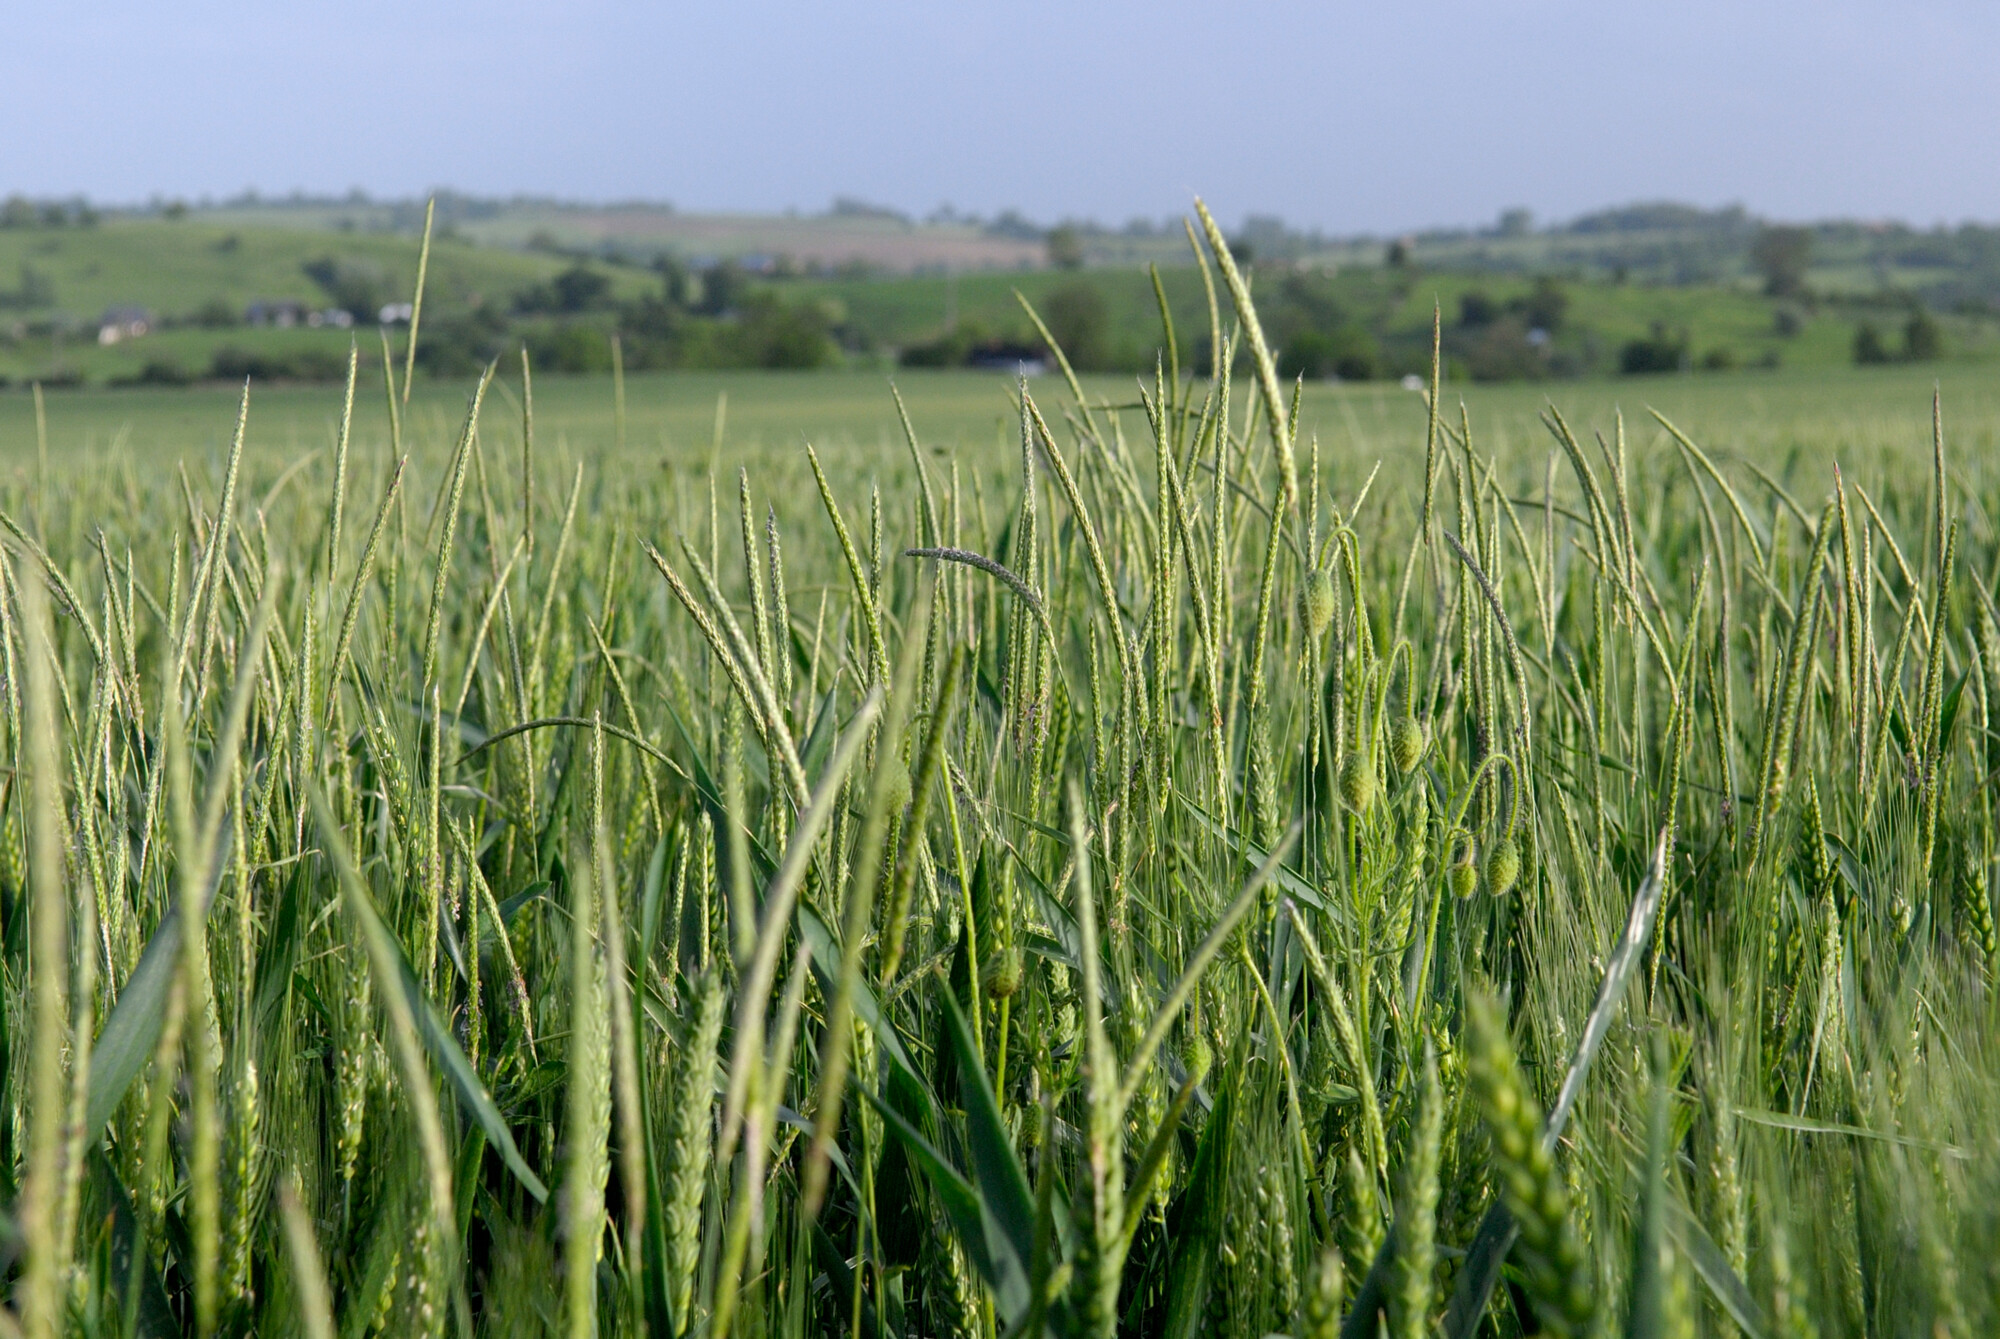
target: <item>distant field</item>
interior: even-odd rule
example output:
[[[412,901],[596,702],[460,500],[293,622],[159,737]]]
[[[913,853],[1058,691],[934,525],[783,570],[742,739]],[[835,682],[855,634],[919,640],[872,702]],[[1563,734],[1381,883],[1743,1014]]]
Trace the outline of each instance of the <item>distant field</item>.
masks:
[[[328,230],[302,237],[296,229],[240,227],[205,219],[137,220],[111,218],[87,229],[0,229],[0,289],[18,291],[23,265],[43,275],[53,288],[55,307],[92,324],[105,306],[132,303],[153,307],[163,318],[191,314],[209,300],[221,299],[237,309],[254,300],[292,299],[325,306],[328,297],[303,270],[303,263],[324,255],[374,266],[385,298],[407,299],[415,281],[418,247],[409,236]],[[550,276],[569,262],[565,258],[493,247],[477,247],[441,236],[432,252],[427,282],[429,298],[446,306],[504,297],[514,289]]]
[[[1770,359],[1794,369],[1845,367],[1851,363],[1855,326],[1861,318],[1887,326],[1892,340],[1901,315],[1832,305],[1789,309],[1795,332],[1781,333],[1777,304],[1749,286],[1674,287],[1601,281],[1563,283],[1569,306],[1556,342],[1600,373],[1615,370],[1621,345],[1653,334],[1656,326],[1686,337],[1694,360],[1722,350],[1740,367]],[[1137,269],[1104,269],[1073,273],[915,275],[893,281],[860,279],[801,279],[773,286],[785,294],[830,300],[847,317],[890,345],[907,345],[940,336],[954,318],[993,333],[1028,338],[1033,333],[1015,298],[1016,289],[1042,308],[1052,293],[1082,281],[1103,295],[1115,349],[1148,362],[1159,339],[1158,305],[1148,273]],[[1348,317],[1374,329],[1392,360],[1427,364],[1434,303],[1452,335],[1464,294],[1477,290],[1503,305],[1532,289],[1527,277],[1420,271],[1406,277],[1387,277],[1379,266],[1312,271]],[[1190,265],[1161,270],[1162,286],[1182,337],[1184,360],[1207,319],[1199,273]],[[1990,318],[1943,314],[1948,361],[1983,362],[2000,356],[2000,327]],[[1270,285],[1282,282],[1280,276],[1259,277]]]
[[[1524,478],[1534,477],[1551,442],[1538,416],[1552,402],[1577,429],[1610,432],[1621,406],[1635,452],[1661,437],[1646,410],[1655,406],[1708,447],[1782,465],[1795,450],[1803,464],[1877,457],[1885,450],[1925,447],[1932,385],[1939,385],[1958,460],[1970,464],[2000,449],[2000,376],[1985,368],[1891,368],[1683,375],[1609,382],[1449,386],[1447,407],[1463,399],[1480,449],[1523,461]],[[899,386],[924,444],[1004,472],[1016,468],[1017,437],[1004,375],[906,370],[899,373],[738,373],[633,375],[626,381],[626,453],[688,466],[708,458],[714,439],[718,397],[726,396],[722,466],[796,454],[807,441],[865,473],[878,466],[898,473],[906,457],[890,385]],[[233,429],[237,390],[205,385],[190,389],[50,392],[45,399],[51,453],[103,453],[117,444],[139,456],[202,460],[221,454]],[[1421,457],[1424,425],[1421,397],[1386,382],[1352,386],[1308,385],[1302,404],[1303,432],[1318,436],[1329,468],[1349,473],[1382,458],[1391,472]],[[615,452],[617,424],[610,378],[541,377],[534,383],[537,436],[544,448],[591,456]],[[252,448],[286,459],[330,444],[341,404],[338,386],[255,386],[248,434]],[[414,435],[441,441],[460,418],[470,383],[418,383],[411,411]],[[26,470],[35,458],[33,398],[13,391],[0,395],[0,469]],[[501,378],[482,428],[488,451],[519,442],[518,378]],[[356,442],[374,450],[388,437],[380,383],[372,380],[357,393]],[[1137,406],[1137,379],[1093,376],[1085,384],[1093,402]],[[1053,413],[1069,400],[1058,377],[1033,381],[1036,399]],[[1143,418],[1134,408],[1124,415],[1127,434],[1141,436]],[[1238,383],[1236,407],[1247,405],[1251,387]]]
[[[487,245],[507,248],[556,247],[585,252],[613,250],[641,258],[668,251],[686,260],[754,257],[830,267],[856,262],[882,271],[901,272],[929,267],[1021,269],[1043,264],[1046,250],[1037,236],[998,236],[973,223],[920,223],[884,212],[763,215],[683,212],[660,204],[569,205],[535,200],[460,207],[445,199],[439,209],[453,235]],[[422,214],[406,205],[329,203],[292,207],[278,204],[202,210],[201,218],[237,226],[319,231],[410,232]]]

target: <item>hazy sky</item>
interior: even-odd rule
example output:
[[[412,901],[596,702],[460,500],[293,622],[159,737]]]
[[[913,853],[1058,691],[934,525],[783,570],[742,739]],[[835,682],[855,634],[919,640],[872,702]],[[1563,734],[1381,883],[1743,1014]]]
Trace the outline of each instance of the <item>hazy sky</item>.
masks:
[[[844,193],[923,213],[944,202],[983,214],[1014,206],[1040,220],[1075,214],[1113,223],[1180,212],[1198,191],[1229,221],[1255,210],[1342,232],[1483,221],[1518,203],[1549,219],[1639,198],[1742,204],[1774,217],[1895,216],[1923,224],[2000,216],[2000,7],[1989,0],[1749,0],[1334,3],[1112,3],[739,0],[693,5],[568,1],[245,3],[79,0],[10,8],[0,103],[0,193],[85,194],[108,202],[257,190],[412,194],[443,184],[474,192],[671,200],[686,209],[817,210]]]

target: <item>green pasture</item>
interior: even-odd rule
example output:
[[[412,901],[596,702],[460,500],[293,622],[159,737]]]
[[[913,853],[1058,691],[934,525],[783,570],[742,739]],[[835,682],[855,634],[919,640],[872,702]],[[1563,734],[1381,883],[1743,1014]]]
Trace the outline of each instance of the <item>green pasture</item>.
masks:
[[[150,307],[161,317],[191,316],[206,302],[217,299],[239,311],[251,301],[288,299],[325,306],[327,297],[301,266],[323,255],[376,267],[387,299],[407,296],[415,284],[418,254],[417,240],[402,234],[223,225],[193,217],[179,220],[111,217],[88,227],[0,229],[0,290],[19,291],[22,265],[42,274],[54,289],[53,308],[93,324],[103,308],[127,303]],[[520,250],[478,246],[441,236],[432,249],[427,280],[427,300],[449,308],[477,300],[504,300],[516,289],[546,278],[570,262],[562,258]]]
[[[1938,388],[1954,435],[1974,461],[2000,448],[2000,368],[1947,366],[1689,374],[1614,381],[1447,386],[1447,413],[1463,403],[1476,440],[1515,469],[1539,468],[1552,444],[1540,417],[1551,405],[1580,431],[1612,434],[1619,412],[1638,450],[1663,440],[1649,412],[1656,409],[1707,446],[1782,471],[1832,459],[1879,461],[1925,445],[1931,392]],[[623,441],[628,457],[696,469],[713,460],[723,469],[795,453],[807,443],[839,449],[861,469],[902,470],[906,454],[893,386],[927,447],[1009,469],[1019,449],[1008,375],[908,369],[896,372],[633,374],[624,380]],[[115,448],[152,461],[213,459],[229,445],[240,387],[50,390],[43,399],[49,448],[60,459],[101,460]],[[1425,417],[1422,397],[1388,382],[1356,385],[1307,384],[1300,397],[1302,434],[1320,439],[1328,467],[1344,473],[1380,461],[1392,472],[1420,457]],[[533,385],[536,426],[545,448],[597,458],[615,450],[620,437],[617,397],[610,377],[537,376]],[[282,461],[332,445],[342,405],[339,385],[254,387],[247,439],[250,450]],[[31,463],[36,441],[34,397],[21,389],[0,394],[0,459],[18,471]],[[418,382],[409,417],[430,441],[460,418],[471,383]],[[495,443],[519,442],[519,370],[502,366],[481,433]],[[1084,377],[1087,399],[1117,407],[1127,432],[1142,432],[1139,378]],[[354,441],[372,448],[386,445],[388,418],[379,381],[365,377],[357,390]],[[1038,399],[1060,393],[1060,378],[1044,375],[1029,383]],[[723,451],[714,454],[720,401]]]

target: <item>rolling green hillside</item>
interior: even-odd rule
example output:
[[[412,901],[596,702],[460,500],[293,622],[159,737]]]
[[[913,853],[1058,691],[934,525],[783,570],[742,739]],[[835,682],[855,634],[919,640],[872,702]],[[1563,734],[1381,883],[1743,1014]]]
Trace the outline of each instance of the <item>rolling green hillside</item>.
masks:
[[[1813,303],[1779,301],[1738,285],[1673,286],[1586,279],[1558,284],[1566,305],[1543,358],[1541,376],[1616,374],[1623,345],[1661,333],[1686,343],[1690,363],[1698,368],[1711,354],[1728,367],[1782,366],[1811,369],[1850,365],[1856,325],[1872,320],[1894,338],[1909,310],[1895,301],[1830,300]],[[1149,274],[1135,269],[1096,269],[1075,273],[920,275],[897,279],[807,279],[773,282],[774,291],[828,303],[879,345],[900,349],[944,338],[955,320],[983,338],[1033,344],[1033,328],[1014,295],[1017,290],[1047,316],[1055,294],[1084,288],[1099,295],[1106,334],[1101,367],[1134,370],[1149,367],[1160,341],[1159,309]],[[1476,354],[1485,333],[1462,320],[1467,294],[1484,294],[1500,311],[1529,297],[1536,285],[1530,278],[1355,266],[1351,268],[1266,268],[1256,274],[1257,291],[1281,324],[1293,289],[1335,322],[1365,329],[1379,348],[1376,376],[1415,373],[1427,370],[1434,307],[1442,315],[1449,376],[1480,376]],[[1182,338],[1182,359],[1205,358],[1196,334],[1206,326],[1206,301],[1199,274],[1190,266],[1161,271],[1161,286]],[[1987,315],[1939,314],[1947,362],[1984,362],[2000,355],[2000,323]]]
[[[215,347],[228,345],[286,353],[310,348],[344,361],[350,334],[339,329],[273,329],[239,326],[250,303],[297,302],[315,310],[333,307],[337,296],[306,270],[324,260],[354,290],[346,296],[406,302],[415,284],[419,243],[408,235],[227,226],[202,219],[109,218],[89,227],[0,229],[0,376],[21,380],[67,370],[95,383],[134,374],[152,360],[174,359],[190,369],[202,367]],[[427,303],[440,316],[490,303],[507,304],[518,290],[547,280],[571,263],[562,257],[485,247],[444,236],[433,245],[427,279]],[[152,333],[104,349],[96,345],[100,319],[108,308],[139,307],[152,315]],[[619,297],[656,286],[644,274],[611,267],[605,271]],[[368,321],[357,330],[372,343]]]
[[[415,237],[396,234],[224,226],[194,217],[178,220],[112,218],[88,228],[0,230],[0,287],[19,291],[22,265],[44,275],[53,288],[55,301],[44,306],[91,321],[108,305],[133,303],[153,308],[162,318],[193,317],[205,303],[218,300],[237,308],[256,300],[292,299],[325,306],[329,294],[303,270],[314,259],[328,257],[372,270],[385,296],[407,299],[415,278],[419,247]],[[441,234],[433,246],[427,283],[430,298],[448,306],[503,298],[522,286],[548,279],[568,262],[560,257],[476,245]]]
[[[1162,350],[1159,297],[1140,257],[1165,261],[1158,282],[1178,331],[1182,367],[1206,366],[1207,297],[1199,271],[1164,235],[1090,234],[1082,269],[936,267],[898,274],[860,264],[813,270],[767,258],[767,268],[688,268],[690,238],[732,257],[752,245],[903,237],[900,263],[922,261],[915,244],[984,234],[873,216],[768,219],[769,229],[667,211],[441,207],[426,289],[427,372],[458,372],[526,343],[549,372],[609,370],[612,335],[621,335],[628,368],[959,366],[983,352],[1000,360],[1041,347],[1016,291],[1036,306],[1081,370],[1146,372]],[[1246,239],[1254,285],[1288,376],[1392,379],[1428,371],[1433,307],[1442,314],[1446,376],[1461,380],[1555,380],[1651,369],[1829,368],[1853,363],[1859,327],[1873,324],[1891,362],[1911,347],[1904,327],[1923,306],[1888,265],[1921,262],[1921,249],[1871,253],[1862,239],[1829,232],[1798,296],[1773,299],[1743,273],[1736,233],[1652,230],[1598,237],[1565,233],[1419,239],[1400,265],[1384,264],[1381,247],[1292,247]],[[92,224],[0,226],[0,380],[51,386],[236,378],[317,380],[339,375],[353,337],[367,359],[377,357],[376,312],[413,292],[419,245],[406,210],[328,206],[105,215]],[[2000,356],[2000,316],[1964,301],[1929,315],[1936,339],[1922,361],[1979,364]],[[146,314],[148,333],[100,346],[104,314],[126,306]],[[256,304],[298,304],[296,329],[244,322]],[[353,326],[309,328],[304,318],[339,307],[357,314]],[[551,294],[563,274],[585,285],[573,302]],[[1657,276],[1691,265],[1701,282],[1671,283]],[[644,247],[656,247],[666,271],[637,264]],[[1598,263],[1615,255],[1646,262],[1633,271]],[[1736,257],[1707,271],[1689,257]]]

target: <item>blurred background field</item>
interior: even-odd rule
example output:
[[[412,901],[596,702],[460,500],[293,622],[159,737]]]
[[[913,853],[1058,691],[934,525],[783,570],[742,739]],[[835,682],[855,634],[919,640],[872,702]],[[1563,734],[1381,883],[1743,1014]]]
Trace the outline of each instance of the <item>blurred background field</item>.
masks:
[[[1579,431],[1612,432],[1621,409],[1635,452],[1664,437],[1647,411],[1655,408],[1714,452],[1748,457],[1777,474],[1838,460],[1850,472],[1880,467],[1905,450],[1912,462],[1928,466],[1931,394],[1939,391],[1960,467],[1977,474],[2000,446],[2000,368],[1909,366],[1556,383],[1466,384],[1446,388],[1447,412],[1463,401],[1476,440],[1535,479],[1552,442],[1539,417],[1552,405]],[[807,442],[861,473],[900,473],[907,458],[891,386],[899,391],[926,446],[1004,472],[1018,465],[1018,426],[1010,406],[1012,384],[1005,374],[907,369],[896,372],[824,372],[804,375],[760,372],[634,373],[625,378],[625,457],[699,470],[715,452],[718,401],[722,399],[722,467],[799,454]],[[219,461],[233,431],[240,385],[212,384],[184,388],[84,389],[44,395],[47,439],[52,456],[104,459],[117,449],[151,461]],[[1389,474],[1421,460],[1425,418],[1422,397],[1389,382],[1305,385],[1302,393],[1302,432],[1318,437],[1331,470],[1367,470],[1379,458]],[[304,452],[331,446],[341,409],[340,386],[283,384],[253,388],[247,445],[261,468],[281,468]],[[533,388],[537,435],[543,449],[595,457],[617,451],[619,428],[614,383],[610,377],[536,375]],[[471,379],[419,380],[411,398],[415,441],[446,442],[463,414]],[[26,393],[0,395],[0,468],[17,472],[34,466],[36,443],[35,400]],[[519,442],[519,371],[504,363],[481,431],[495,447]],[[387,449],[387,417],[378,375],[356,390],[355,444],[360,451]],[[1125,430],[1136,438],[1144,432],[1136,377],[1090,376],[1082,379],[1092,403],[1124,406]],[[1042,376],[1029,383],[1043,401],[1064,398],[1058,377]],[[1240,380],[1235,391],[1239,417],[1252,388]]]

